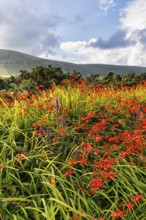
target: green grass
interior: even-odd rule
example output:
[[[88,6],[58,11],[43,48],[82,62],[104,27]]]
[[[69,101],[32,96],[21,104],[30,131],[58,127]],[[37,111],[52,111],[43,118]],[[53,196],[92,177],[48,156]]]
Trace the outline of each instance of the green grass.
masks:
[[[42,91],[38,91],[38,94],[28,98],[27,93],[21,94],[9,100],[3,97],[1,92],[0,109],[0,220],[12,220],[78,220],[86,219],[89,220],[97,219],[111,220],[115,219],[136,220],[145,220],[146,212],[146,136],[145,128],[146,124],[146,89],[144,85],[140,85],[128,89],[106,88],[88,86],[83,83],[79,85],[56,86],[50,90]]]

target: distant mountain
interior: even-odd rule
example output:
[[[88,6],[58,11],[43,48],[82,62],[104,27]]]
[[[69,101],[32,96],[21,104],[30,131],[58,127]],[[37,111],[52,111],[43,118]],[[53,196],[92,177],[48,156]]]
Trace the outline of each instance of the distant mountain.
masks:
[[[79,72],[84,76],[86,76],[92,74],[97,74],[101,75],[105,74],[109,72],[113,72],[116,74],[124,75],[127,73],[136,72],[134,73],[139,73],[146,72],[146,67],[132,66],[113,65],[97,64],[77,64],[66,62],[52,60],[40,58],[30,55],[23,53],[10,50],[8,50],[0,49],[0,76],[6,76],[19,74],[20,69],[21,70],[26,70],[30,71],[33,67],[40,66],[48,66],[49,64],[53,66],[60,66],[64,71],[65,72],[71,72],[75,70],[75,71]]]

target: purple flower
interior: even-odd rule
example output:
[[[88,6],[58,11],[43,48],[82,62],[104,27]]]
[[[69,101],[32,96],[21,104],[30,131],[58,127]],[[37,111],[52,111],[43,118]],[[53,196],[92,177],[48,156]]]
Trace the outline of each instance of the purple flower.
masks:
[[[50,132],[47,128],[46,134],[50,140]]]
[[[62,117],[62,127],[64,130],[66,126],[65,122],[64,117]]]
[[[43,128],[41,126],[39,129],[40,136],[41,134],[43,136],[45,133]]]
[[[139,120],[140,118],[140,107],[138,107],[138,108],[135,115],[135,120]]]
[[[58,112],[59,108],[59,102],[58,97],[56,97],[55,106],[55,107]]]

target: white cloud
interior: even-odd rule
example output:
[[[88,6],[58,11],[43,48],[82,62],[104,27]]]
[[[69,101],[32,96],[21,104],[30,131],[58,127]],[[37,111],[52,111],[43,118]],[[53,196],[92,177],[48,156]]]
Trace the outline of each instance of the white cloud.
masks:
[[[103,63],[110,64],[129,65],[140,65],[144,66],[146,64],[144,58],[145,56],[146,58],[146,52],[141,44],[137,44],[135,47],[131,46],[127,47],[128,48],[123,48],[111,50],[112,49],[105,50],[88,46],[92,42],[96,40],[94,39],[89,40],[91,41],[65,42],[60,45],[60,47],[67,58],[63,60],[67,61],[71,61],[76,63]],[[73,57],[72,61],[70,57]]]
[[[141,0],[134,0],[127,4],[126,8],[123,9],[120,14],[120,23],[119,30],[124,31],[127,40],[135,43],[127,45],[122,48],[119,44],[119,48],[109,48],[103,49],[98,47],[93,47],[94,43],[96,43],[98,39],[91,39],[88,41],[65,42],[60,45],[62,51],[68,58],[73,57],[73,60],[68,60],[73,62],[80,63],[103,63],[110,64],[129,65],[142,66],[146,66],[146,59],[145,61],[146,53],[146,6],[145,1]],[[106,10],[115,3],[112,1],[100,0],[100,4],[106,12]],[[67,61],[67,57],[66,60]]]
[[[115,4],[114,0],[98,0],[99,2],[100,9],[106,13],[107,15],[108,10],[114,6],[115,6]]]
[[[130,3],[126,6],[128,7],[122,10],[120,15],[121,15],[120,21],[121,25],[120,27],[125,30],[125,29],[129,32],[137,31],[138,30],[142,30],[146,28],[146,2],[143,0],[132,0],[134,1],[130,1]]]

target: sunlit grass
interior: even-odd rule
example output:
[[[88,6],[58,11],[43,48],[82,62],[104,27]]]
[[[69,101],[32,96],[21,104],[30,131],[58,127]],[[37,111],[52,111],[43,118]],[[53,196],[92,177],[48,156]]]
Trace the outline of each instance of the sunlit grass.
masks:
[[[94,87],[82,83],[77,85],[67,85],[55,86],[51,89],[46,91],[38,91],[37,95],[28,96],[26,92],[10,99],[1,96],[0,119],[0,210],[0,219],[5,220],[28,220],[32,219],[37,220],[69,220],[86,219],[90,220],[97,219],[108,220],[112,219],[139,220],[145,220],[146,213],[145,209],[146,205],[146,120],[146,88],[141,85],[127,89],[123,88],[119,89],[113,87],[109,88],[100,86]]]

